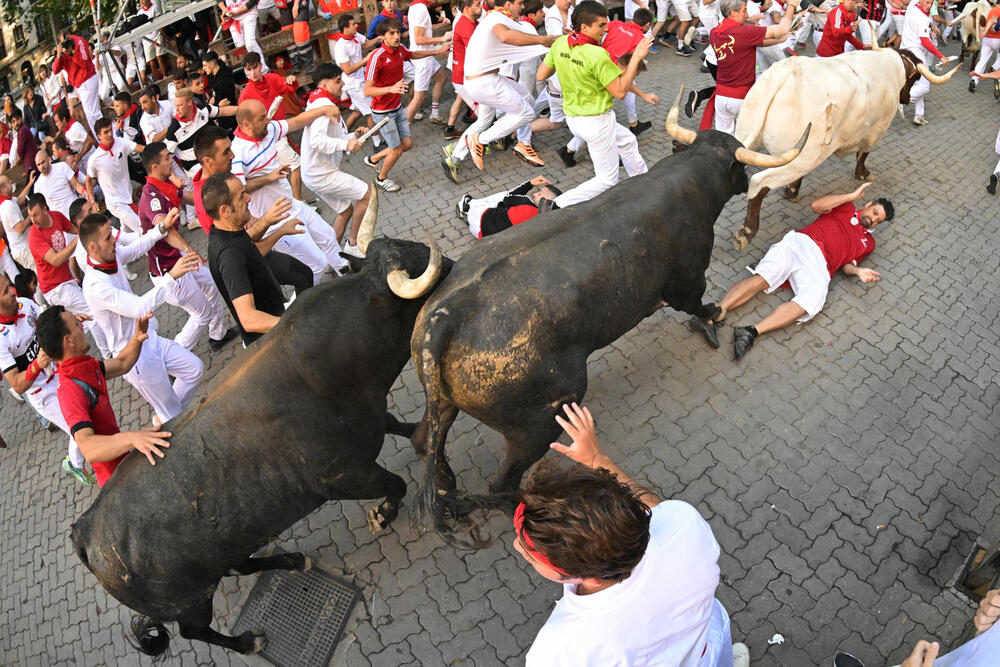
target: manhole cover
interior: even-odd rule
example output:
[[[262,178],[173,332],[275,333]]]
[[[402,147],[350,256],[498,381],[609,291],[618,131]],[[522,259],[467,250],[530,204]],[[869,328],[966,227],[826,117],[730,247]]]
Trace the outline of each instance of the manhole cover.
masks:
[[[974,604],[978,604],[984,595],[986,591],[994,587],[1000,573],[994,564],[991,568],[988,563],[996,563],[997,555],[996,549],[997,545],[988,546],[977,540],[954,581],[953,588],[960,594]],[[970,588],[970,574],[975,570],[977,576],[973,578],[975,589]],[[987,568],[981,570],[985,564]]]
[[[260,655],[279,667],[326,667],[343,632],[352,610],[361,594],[360,589],[323,571],[312,569],[307,572],[272,570],[263,572],[252,590],[233,630],[233,634],[238,635],[245,631],[262,632],[267,635],[267,643]]]

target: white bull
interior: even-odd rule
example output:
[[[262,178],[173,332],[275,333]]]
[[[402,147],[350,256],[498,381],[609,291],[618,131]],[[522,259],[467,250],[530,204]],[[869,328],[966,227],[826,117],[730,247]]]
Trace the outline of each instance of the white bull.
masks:
[[[855,176],[862,180],[871,176],[864,164],[869,151],[883,138],[900,103],[909,103],[909,88],[923,74],[933,83],[944,83],[954,74],[954,70],[945,76],[936,76],[910,52],[885,49],[855,51],[828,58],[790,58],[777,63],[758,78],[743,103],[736,125],[735,136],[747,148],[777,154],[794,147],[807,125],[812,125],[806,144],[796,159],[783,166],[765,169],[753,175],[750,180],[746,218],[742,227],[735,235],[735,248],[743,250],[757,231],[762,200],[771,189],[786,185],[784,196],[796,200],[802,178],[833,154],[840,156],[857,153]]]
[[[981,29],[986,27],[986,18],[991,8],[990,3],[986,0],[977,0],[973,2],[968,2],[962,12],[954,19],[953,24],[958,22],[962,47],[960,62],[964,62],[967,57],[971,59],[970,70],[974,67],[981,46],[981,39],[979,33]]]

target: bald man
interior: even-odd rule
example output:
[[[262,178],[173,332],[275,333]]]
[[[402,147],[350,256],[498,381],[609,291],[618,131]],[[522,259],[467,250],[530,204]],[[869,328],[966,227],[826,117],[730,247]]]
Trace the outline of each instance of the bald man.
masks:
[[[284,237],[274,245],[274,249],[294,257],[309,266],[317,284],[328,270],[339,274],[348,264],[340,255],[341,249],[332,227],[320,217],[316,210],[295,198],[287,178],[290,168],[282,165],[277,153],[276,142],[288,134],[303,128],[322,115],[339,123],[339,110],[335,105],[319,107],[305,111],[289,120],[269,120],[263,102],[250,98],[239,105],[236,116],[238,128],[231,147],[235,157],[232,164],[233,174],[246,184],[251,215],[259,217],[265,214],[278,198],[284,197],[293,202],[288,216],[301,220],[305,227],[305,234]],[[280,224],[274,224],[264,237],[278,231]]]

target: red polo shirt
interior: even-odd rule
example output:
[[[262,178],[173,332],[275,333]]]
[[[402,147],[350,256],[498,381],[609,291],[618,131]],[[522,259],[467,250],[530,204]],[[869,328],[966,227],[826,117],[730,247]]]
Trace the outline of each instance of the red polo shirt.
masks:
[[[261,101],[268,110],[276,97],[287,95],[295,96],[295,88],[287,83],[283,77],[273,73],[266,73],[260,82],[254,82],[249,80],[240,95],[239,100],[240,104],[249,99],[256,99]],[[273,116],[273,120],[285,120],[286,114],[283,103]]]
[[[608,23],[606,35],[601,45],[607,50],[613,63],[617,65],[620,57],[625,54],[633,52],[635,48],[644,37],[644,34],[641,27],[635,23],[616,20]]]
[[[39,287],[43,293],[47,292],[68,281],[74,280],[69,267],[69,260],[56,267],[43,259],[49,249],[59,252],[67,247],[64,232],[73,233],[70,221],[63,215],[57,211],[49,210],[48,213],[53,223],[47,228],[41,229],[31,224],[28,234],[28,245],[35,262]]]
[[[61,411],[72,435],[85,428],[91,428],[96,435],[114,435],[120,432],[115,415],[111,406],[107,390],[104,363],[89,356],[80,356],[64,360],[58,366],[59,383],[56,391]],[[111,461],[99,462],[90,462],[93,469],[99,486],[103,486],[126,454]],[[83,383],[86,387],[82,387],[79,383]]]
[[[756,77],[756,47],[763,43],[767,31],[766,27],[747,24],[740,24],[727,17],[710,32],[710,43],[715,52],[718,62],[716,94],[720,96],[741,99],[745,98]]]
[[[375,87],[390,87],[403,80],[403,63],[411,59],[411,52],[401,44],[394,49],[383,46],[379,47],[371,57],[365,72],[365,79],[372,82]],[[384,113],[394,111],[401,106],[401,95],[390,93],[372,97],[371,107],[373,111]]]
[[[799,231],[808,236],[819,246],[826,260],[828,270],[832,276],[837,270],[849,263],[857,263],[873,252],[875,245],[875,239],[867,229],[860,224],[859,212],[851,202],[847,202],[825,214],[820,215],[814,222]]]

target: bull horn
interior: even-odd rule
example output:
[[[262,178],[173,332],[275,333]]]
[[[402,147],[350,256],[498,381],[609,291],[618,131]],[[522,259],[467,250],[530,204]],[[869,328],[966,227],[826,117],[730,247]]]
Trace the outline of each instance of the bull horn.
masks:
[[[388,286],[393,293],[403,299],[416,299],[430,291],[437,281],[442,267],[442,258],[440,250],[433,238],[428,234],[428,242],[430,249],[430,257],[425,271],[418,278],[410,278],[406,271],[402,269],[397,269],[390,272],[387,277]]]
[[[371,195],[368,207],[363,217],[357,236],[357,245],[362,254],[367,254],[367,248],[373,237],[375,224],[377,219],[378,211],[378,188],[373,181],[370,186],[371,191]]]
[[[882,51],[883,49],[878,43],[877,25],[876,22],[869,20],[868,22],[870,26],[872,37],[872,41],[871,50],[876,51]]]
[[[961,67],[957,66],[945,75],[936,75],[923,63],[916,63],[916,70],[933,84],[942,84],[948,81]]]
[[[684,90],[683,84],[678,93],[674,103],[669,112],[666,121],[666,129],[669,134],[680,142],[689,145],[693,143],[697,137],[697,132],[680,126],[678,123],[679,111],[679,106]]]
[[[807,141],[811,128],[811,122],[805,130],[801,138],[794,147],[778,155],[771,155],[751,150],[744,147],[737,148],[735,156],[738,161],[747,165],[763,168],[773,168],[782,166],[790,162],[797,157]]]

